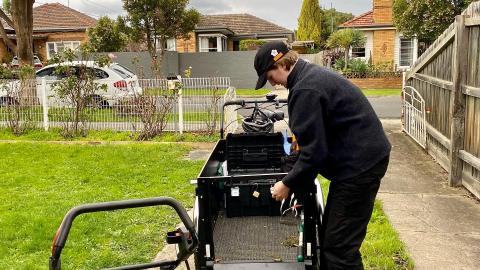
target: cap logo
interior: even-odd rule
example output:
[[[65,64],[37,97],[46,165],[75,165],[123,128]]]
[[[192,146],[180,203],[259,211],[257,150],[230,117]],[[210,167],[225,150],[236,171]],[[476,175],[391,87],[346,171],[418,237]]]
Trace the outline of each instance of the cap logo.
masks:
[[[271,51],[271,55],[274,57],[278,55],[278,51],[274,49],[274,50]]]
[[[273,59],[275,62],[279,60],[284,54],[280,52],[281,53],[277,53],[274,57]]]

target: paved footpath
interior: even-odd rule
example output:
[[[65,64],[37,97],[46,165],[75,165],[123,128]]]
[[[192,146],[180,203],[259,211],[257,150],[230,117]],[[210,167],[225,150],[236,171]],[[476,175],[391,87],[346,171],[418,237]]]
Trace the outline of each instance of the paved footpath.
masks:
[[[437,270],[466,269],[470,270],[480,269],[480,201],[476,199],[467,191],[463,188],[452,188],[448,186],[448,175],[426,152],[401,131],[400,120],[383,120],[384,127],[393,146],[391,156],[390,165],[386,175],[382,181],[381,189],[377,198],[383,201],[384,211],[406,245],[418,270],[429,269]]]

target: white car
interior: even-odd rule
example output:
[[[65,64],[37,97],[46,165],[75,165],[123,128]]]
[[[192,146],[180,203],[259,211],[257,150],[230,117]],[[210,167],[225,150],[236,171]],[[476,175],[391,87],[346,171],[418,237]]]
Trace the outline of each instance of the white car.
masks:
[[[65,62],[58,64],[49,65],[36,71],[37,91],[37,96],[39,99],[41,105],[43,101],[43,97],[41,89],[43,79],[45,79],[46,87],[46,95],[49,97],[55,97],[55,94],[52,90],[52,84],[62,79],[62,75],[55,72],[58,65],[66,65],[74,67],[82,66],[86,66],[87,69],[93,69],[93,74],[95,74],[95,78],[94,82],[102,85],[106,85],[106,91],[101,90],[92,95],[92,100],[98,105],[102,107],[109,107],[115,104],[119,99],[136,95],[142,94],[142,88],[140,87],[138,77],[132,72],[125,67],[117,63],[112,63],[102,67],[98,66],[94,61],[75,61],[71,62]],[[0,87],[0,103],[7,101],[11,102],[5,91],[4,87]],[[13,85],[18,85],[18,81],[13,81]]]

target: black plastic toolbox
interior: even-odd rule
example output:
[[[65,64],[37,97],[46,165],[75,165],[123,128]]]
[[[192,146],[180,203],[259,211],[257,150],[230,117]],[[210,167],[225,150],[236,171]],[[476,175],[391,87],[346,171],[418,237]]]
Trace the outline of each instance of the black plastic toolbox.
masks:
[[[226,157],[228,164],[228,171],[230,175],[232,174],[247,173],[252,172],[259,173],[264,172],[268,173],[275,172],[281,172],[281,159],[285,154],[283,146],[283,135],[279,132],[277,133],[250,133],[228,134],[226,138]]]
[[[225,208],[227,217],[259,216],[275,216],[280,215],[280,203],[272,199],[270,188],[275,184],[275,180],[266,180],[262,181],[258,181],[231,184],[227,182],[225,185]]]

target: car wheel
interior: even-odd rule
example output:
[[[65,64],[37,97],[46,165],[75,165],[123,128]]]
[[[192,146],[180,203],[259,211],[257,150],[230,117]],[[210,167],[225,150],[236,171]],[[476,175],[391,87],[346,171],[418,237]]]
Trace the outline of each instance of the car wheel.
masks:
[[[14,105],[18,105],[18,101],[11,97],[3,96],[4,97],[0,97],[0,107],[2,107]]]
[[[95,108],[99,108],[103,109],[104,108],[109,108],[109,104],[108,101],[104,100],[101,96],[97,95],[93,95],[89,97],[87,103],[87,107]]]

